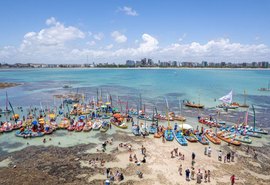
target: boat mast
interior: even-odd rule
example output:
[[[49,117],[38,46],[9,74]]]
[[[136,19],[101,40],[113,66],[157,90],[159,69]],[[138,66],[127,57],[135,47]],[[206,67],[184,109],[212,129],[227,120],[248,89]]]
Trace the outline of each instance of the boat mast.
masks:
[[[244,89],[244,105],[246,105],[246,91]]]
[[[7,90],[6,93],[6,112],[8,112],[8,99]]]
[[[254,124],[253,131],[255,131],[255,121],[256,123],[255,110],[254,105],[252,105],[254,115],[253,122],[254,120]]]

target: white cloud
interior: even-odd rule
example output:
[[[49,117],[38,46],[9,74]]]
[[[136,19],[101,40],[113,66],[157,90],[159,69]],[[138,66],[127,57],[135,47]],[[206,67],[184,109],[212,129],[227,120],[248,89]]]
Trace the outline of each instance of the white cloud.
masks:
[[[105,49],[109,50],[113,48],[113,44],[110,44],[106,46]]]
[[[82,31],[75,27],[71,26],[66,27],[65,25],[61,23],[56,21],[57,20],[53,17],[50,18],[46,20],[46,24],[50,26],[51,27],[45,28],[43,29],[38,32],[29,32],[24,35],[24,39],[22,43],[20,48],[22,51],[29,48],[36,49],[42,47],[58,46],[62,46],[68,41],[74,40],[77,39],[81,39],[85,37],[85,35]]]
[[[124,12],[126,15],[133,16],[138,16],[139,15],[134,9],[130,7],[125,6],[123,7],[118,8],[118,11]]]
[[[127,37],[123,34],[122,35],[119,31],[115,31],[111,33],[111,36],[114,38],[115,42],[119,43],[123,43],[127,41]]]
[[[93,35],[93,38],[99,41],[103,39],[104,38],[104,34],[101,32],[98,33]]]
[[[87,42],[86,44],[90,46],[94,46],[96,43],[96,42],[92,40],[92,41]]]

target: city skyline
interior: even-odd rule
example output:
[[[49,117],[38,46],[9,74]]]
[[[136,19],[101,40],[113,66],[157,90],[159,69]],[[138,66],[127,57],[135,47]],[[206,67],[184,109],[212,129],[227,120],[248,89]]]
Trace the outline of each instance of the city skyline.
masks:
[[[35,1],[29,0],[24,2],[16,1],[0,2],[0,18],[2,26],[0,36],[0,62],[15,63],[75,63],[82,64],[88,62],[98,62],[123,63],[127,59],[139,60],[144,57],[159,60],[191,61],[198,62],[205,60],[211,62],[218,62],[222,61],[235,63],[259,61],[270,61],[270,40],[268,32],[270,26],[268,9],[270,5],[270,1],[262,1],[258,2],[247,0],[214,2],[209,0],[205,1],[171,1],[167,2],[159,1],[81,1]]]

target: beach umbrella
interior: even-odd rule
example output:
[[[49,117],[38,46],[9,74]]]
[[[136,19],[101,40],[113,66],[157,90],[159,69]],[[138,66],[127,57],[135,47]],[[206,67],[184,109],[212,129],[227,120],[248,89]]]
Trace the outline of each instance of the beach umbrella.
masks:
[[[109,102],[104,103],[107,105],[108,105],[112,104]]]
[[[85,117],[86,116],[82,115],[78,118],[81,120],[85,119]]]
[[[184,130],[194,129],[193,128],[191,125],[187,124],[182,124],[183,131]]]
[[[19,114],[14,114],[13,117],[15,119],[19,119]]]
[[[38,123],[36,120],[32,122],[33,125],[37,125]]]
[[[106,105],[102,105],[101,108],[107,108],[107,106]]]
[[[113,117],[118,118],[122,117],[121,116],[121,114],[117,113],[113,115]]]
[[[53,119],[57,116],[54,114],[49,114],[49,118],[52,119]]]

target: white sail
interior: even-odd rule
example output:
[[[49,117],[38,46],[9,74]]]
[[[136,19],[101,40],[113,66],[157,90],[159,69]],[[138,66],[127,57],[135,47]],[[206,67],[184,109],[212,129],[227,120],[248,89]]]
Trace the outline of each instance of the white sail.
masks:
[[[230,91],[230,93],[218,99],[224,103],[231,103],[232,101],[232,91]]]

